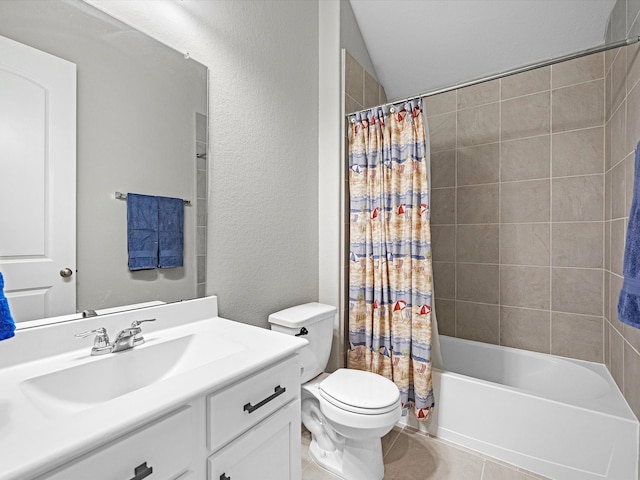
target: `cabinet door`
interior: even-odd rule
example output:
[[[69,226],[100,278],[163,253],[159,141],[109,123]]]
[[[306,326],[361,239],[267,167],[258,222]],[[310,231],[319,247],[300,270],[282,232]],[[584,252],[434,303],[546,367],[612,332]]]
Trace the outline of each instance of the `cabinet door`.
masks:
[[[262,480],[300,480],[301,476],[300,435],[300,400],[295,400],[282,408],[209,458],[209,480],[254,480],[258,478]]]
[[[44,477],[47,480],[69,480],[73,479],[92,480],[124,480],[149,478],[149,480],[173,480],[190,466],[193,448],[192,408],[185,407],[167,416],[154,423],[121,438],[87,455],[71,464],[66,465]]]

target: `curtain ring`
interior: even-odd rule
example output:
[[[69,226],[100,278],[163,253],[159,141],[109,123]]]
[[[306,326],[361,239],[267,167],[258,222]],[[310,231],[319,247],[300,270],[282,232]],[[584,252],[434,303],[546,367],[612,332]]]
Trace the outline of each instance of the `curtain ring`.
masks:
[[[389,111],[391,112],[389,113],[395,113],[395,108],[393,107],[391,107]]]

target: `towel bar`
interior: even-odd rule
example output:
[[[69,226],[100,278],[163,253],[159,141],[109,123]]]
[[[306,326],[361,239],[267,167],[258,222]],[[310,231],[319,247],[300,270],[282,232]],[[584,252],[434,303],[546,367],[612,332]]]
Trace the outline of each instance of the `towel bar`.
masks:
[[[115,194],[115,198],[117,199],[126,200],[127,196],[127,194],[124,194],[116,191]],[[187,206],[191,206],[191,201],[189,200],[183,200],[184,205]]]

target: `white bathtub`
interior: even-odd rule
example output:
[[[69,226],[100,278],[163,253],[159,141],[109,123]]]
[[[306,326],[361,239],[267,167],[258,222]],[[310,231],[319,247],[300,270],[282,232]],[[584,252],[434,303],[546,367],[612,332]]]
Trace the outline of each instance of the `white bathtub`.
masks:
[[[436,396],[436,409],[427,426],[428,432],[441,438],[557,480],[579,480],[600,479],[633,480],[638,479],[638,423],[636,419],[604,365],[442,336],[440,340],[444,369],[434,369],[434,388]]]

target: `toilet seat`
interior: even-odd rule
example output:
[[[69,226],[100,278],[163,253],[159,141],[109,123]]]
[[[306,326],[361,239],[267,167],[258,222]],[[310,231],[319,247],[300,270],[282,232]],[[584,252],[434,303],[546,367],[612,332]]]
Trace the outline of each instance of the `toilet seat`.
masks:
[[[335,407],[348,412],[367,415],[378,415],[390,412],[398,408],[400,397],[398,388],[393,382],[379,375],[366,371],[347,369],[339,369],[323,380],[318,387],[321,397]]]

